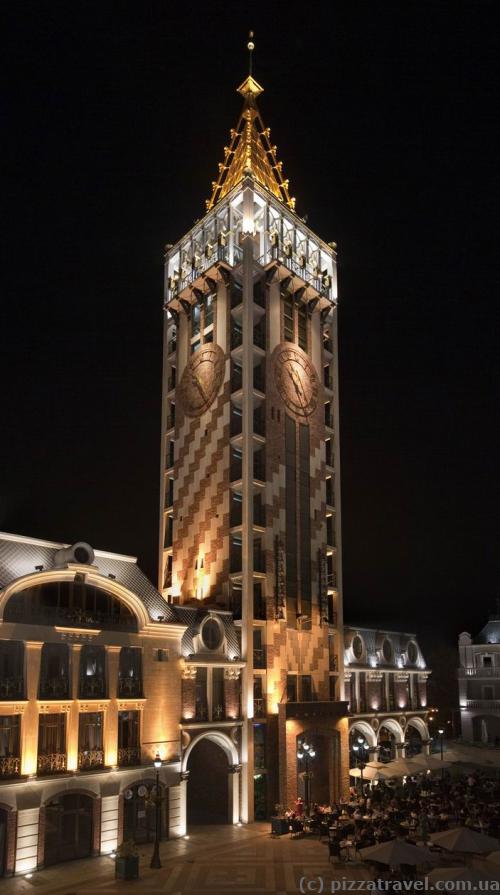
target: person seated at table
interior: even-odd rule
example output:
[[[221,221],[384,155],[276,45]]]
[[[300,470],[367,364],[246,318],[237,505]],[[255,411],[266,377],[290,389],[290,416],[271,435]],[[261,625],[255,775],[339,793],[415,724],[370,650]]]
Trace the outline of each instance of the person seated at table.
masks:
[[[295,804],[295,815],[300,818],[303,815],[304,811],[304,806],[303,799],[299,796],[296,801]]]

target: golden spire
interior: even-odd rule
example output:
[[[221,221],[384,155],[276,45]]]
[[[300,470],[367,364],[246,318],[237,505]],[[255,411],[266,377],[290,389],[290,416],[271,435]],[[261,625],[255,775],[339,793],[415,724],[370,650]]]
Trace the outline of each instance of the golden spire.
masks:
[[[252,176],[259,183],[270,191],[274,196],[294,210],[295,206],[295,199],[289,196],[288,183],[282,176],[282,163],[277,161],[276,152],[277,147],[270,143],[270,129],[264,126],[257,107],[256,99],[264,90],[252,76],[252,56],[254,48],[253,32],[250,31],[247,46],[249,53],[249,75],[236,90],[243,98],[243,109],[237,127],[230,132],[230,144],[224,148],[224,162],[219,164],[219,172],[218,179],[212,183],[212,194],[206,204],[207,210],[211,209],[239,183],[246,176]]]

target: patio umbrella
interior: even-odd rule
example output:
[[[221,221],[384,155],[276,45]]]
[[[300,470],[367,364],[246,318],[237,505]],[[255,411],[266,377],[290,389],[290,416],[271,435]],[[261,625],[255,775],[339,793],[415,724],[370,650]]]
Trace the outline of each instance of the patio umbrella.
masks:
[[[488,855],[488,859],[487,857],[488,862],[500,865],[500,849],[499,851],[495,851]]]
[[[414,865],[414,866],[432,862],[435,863],[436,857],[429,849],[412,845],[404,840],[398,838],[373,846],[361,849],[359,853],[363,860],[374,861],[392,866],[398,866],[402,864]]]
[[[386,767],[391,770],[393,777],[400,776],[398,777],[406,776],[421,772],[420,769],[416,769],[409,759],[401,758],[389,763]]]
[[[482,854],[486,854],[498,849],[499,843],[498,839],[477,832],[466,827],[458,827],[438,833],[433,833],[429,838],[433,843],[448,851],[461,853]]]
[[[450,763],[435,756],[420,754],[408,760],[414,769],[413,773],[424,772],[422,771],[430,770],[430,771],[447,769],[451,766]]]
[[[469,882],[474,884],[493,880],[492,874],[473,868],[464,866],[455,866],[453,867],[440,867],[433,870],[426,875],[429,885],[432,886],[437,883],[451,881],[460,881]]]
[[[385,770],[386,766],[382,765],[379,767],[375,767],[369,764],[367,764],[363,769],[362,775],[364,781],[371,782],[378,780],[384,780],[391,779],[391,774]],[[349,770],[350,776],[361,778],[361,768],[353,768]]]

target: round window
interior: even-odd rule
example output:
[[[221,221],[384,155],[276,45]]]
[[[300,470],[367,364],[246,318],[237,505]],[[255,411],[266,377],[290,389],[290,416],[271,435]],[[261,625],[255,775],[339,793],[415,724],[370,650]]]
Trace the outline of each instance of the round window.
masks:
[[[410,641],[407,648],[407,652],[408,658],[410,663],[415,664],[418,658],[418,648],[414,641]]]
[[[393,654],[392,645],[389,639],[385,639],[383,643],[382,649],[383,657],[385,662],[389,663],[392,659]]]
[[[219,647],[222,641],[222,634],[221,629],[218,623],[215,619],[208,619],[203,626],[201,633],[203,642],[206,648],[213,651]]]
[[[358,634],[353,638],[352,645],[352,650],[354,655],[357,660],[361,659],[363,652],[364,647],[362,638]]]

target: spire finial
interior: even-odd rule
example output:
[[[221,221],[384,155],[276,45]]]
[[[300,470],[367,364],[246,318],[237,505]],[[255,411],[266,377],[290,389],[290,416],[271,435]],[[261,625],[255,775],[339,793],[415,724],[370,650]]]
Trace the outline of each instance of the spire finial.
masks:
[[[255,48],[255,45],[253,40],[254,36],[254,32],[250,29],[248,37],[249,37],[247,44],[247,48],[249,51],[249,75],[252,76],[252,55]]]

